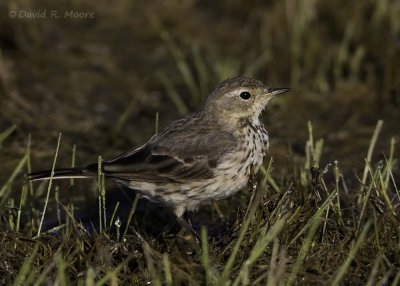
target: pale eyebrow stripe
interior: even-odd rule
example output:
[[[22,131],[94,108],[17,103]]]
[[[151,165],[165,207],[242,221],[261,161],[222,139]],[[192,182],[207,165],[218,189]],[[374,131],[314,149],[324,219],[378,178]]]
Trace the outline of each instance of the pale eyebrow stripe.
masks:
[[[225,96],[230,97],[232,97],[237,96],[235,95],[242,93],[240,92],[248,91],[248,89],[246,88],[238,88],[240,89],[236,89],[228,93],[227,92]]]

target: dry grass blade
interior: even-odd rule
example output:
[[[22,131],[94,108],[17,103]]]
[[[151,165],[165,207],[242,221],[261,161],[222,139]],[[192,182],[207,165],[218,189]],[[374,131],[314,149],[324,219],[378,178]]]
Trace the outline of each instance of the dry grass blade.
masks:
[[[361,180],[360,196],[357,203],[361,203],[364,190],[367,182],[369,166],[367,165],[371,163],[373,153],[380,133],[383,125],[383,120],[379,120],[377,124],[370,142],[370,144],[367,155],[366,162],[363,173],[362,182]]]
[[[53,162],[51,171],[51,175],[49,179],[48,187],[45,201],[45,205],[44,205],[40,222],[38,230],[36,237],[39,237],[41,233],[43,225],[44,217],[46,212],[51,190],[53,180],[54,172],[59,150],[61,139],[61,132],[58,137],[57,145],[55,154]]]

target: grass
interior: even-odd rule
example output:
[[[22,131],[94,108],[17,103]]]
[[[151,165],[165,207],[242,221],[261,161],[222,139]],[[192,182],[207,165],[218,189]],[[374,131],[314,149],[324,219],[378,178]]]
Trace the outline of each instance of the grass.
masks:
[[[348,195],[338,185],[340,169],[337,164],[316,177],[309,169],[301,168],[301,173],[293,174],[292,182],[281,192],[272,192],[267,179],[274,164],[270,164],[260,181],[245,213],[239,212],[221,240],[208,234],[205,227],[201,227],[202,251],[185,254],[184,248],[190,249],[190,239],[174,237],[173,229],[166,230],[156,239],[150,237],[140,229],[126,228],[122,236],[116,234],[103,218],[106,213],[103,194],[104,182],[99,175],[99,223],[99,233],[87,231],[84,225],[69,213],[72,226],[68,231],[62,231],[56,226],[46,232],[42,232],[43,218],[47,212],[48,194],[55,194],[50,182],[43,212],[28,205],[30,200],[37,200],[35,193],[31,197],[25,185],[17,212],[9,207],[3,210],[2,239],[4,246],[2,255],[15,258],[7,261],[15,271],[8,275],[8,281],[19,285],[40,284],[46,281],[62,285],[79,284],[92,285],[137,283],[141,284],[150,281],[156,285],[173,285],[182,283],[216,285],[249,285],[265,283],[272,285],[289,285],[328,282],[331,286],[353,281],[372,284],[398,281],[399,258],[397,208],[394,204],[397,187],[394,181],[387,180],[393,175],[393,153],[386,162],[373,168],[370,161],[366,163],[367,177],[359,182],[365,193],[358,203],[359,194]],[[319,159],[321,150],[311,134],[307,145],[310,155],[304,165],[318,167],[315,157]],[[132,225],[139,197],[136,197],[128,217],[128,225]],[[9,192],[2,191],[2,200],[12,204]],[[31,222],[26,221],[20,226],[21,209],[24,216],[31,217]],[[26,168],[28,160],[25,155],[17,169]],[[6,190],[16,176],[12,174],[10,179],[1,189]],[[57,158],[60,142],[59,136],[53,167]],[[378,139],[376,131],[370,145],[375,144]],[[32,239],[28,235],[37,231],[38,235]],[[329,175],[335,179],[330,182],[325,181]],[[296,181],[302,183],[294,188]],[[357,277],[354,273],[366,274]],[[61,207],[67,210],[68,204]],[[14,229],[17,220],[18,230]],[[309,123],[309,132],[313,130]]]
[[[42,228],[44,219],[46,212],[49,199],[51,190],[52,189],[53,177],[59,150],[61,139],[61,133],[60,133],[58,138],[56,151],[55,154],[54,159],[51,170],[51,174],[50,178],[48,182],[47,194],[46,195],[44,208],[42,214],[40,221],[39,228],[38,227],[37,237],[41,235]],[[101,223],[100,226],[101,228]]]
[[[95,21],[52,21],[0,18],[0,43],[0,197],[0,284],[31,285],[55,284],[64,285],[276,285],[396,285],[400,284],[399,160],[398,139],[400,79],[398,44],[400,33],[400,7],[396,1],[370,1],[345,3],[341,1],[308,1],[302,0],[240,3],[236,1],[190,1],[183,5],[174,5],[167,1],[144,2],[92,3],[86,0],[54,3],[48,0],[18,1],[0,3],[2,9],[81,9],[95,12]],[[202,234],[201,246],[197,245],[190,234],[176,224],[171,212],[105,180],[101,173],[96,180],[60,180],[41,183],[25,182],[24,174],[33,170],[81,165],[113,156],[143,142],[174,119],[197,108],[218,81],[237,74],[252,76],[275,86],[288,84],[294,91],[271,104],[264,119],[271,138],[270,153],[258,177],[257,187],[243,190],[232,198],[204,206],[190,216],[193,226]]]

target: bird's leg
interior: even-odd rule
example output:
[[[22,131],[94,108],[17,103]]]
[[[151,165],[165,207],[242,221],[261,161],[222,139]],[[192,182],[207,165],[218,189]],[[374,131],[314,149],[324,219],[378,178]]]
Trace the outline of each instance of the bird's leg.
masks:
[[[252,189],[253,191],[256,190],[257,186],[257,180],[256,175],[254,171],[254,166],[252,165],[250,165],[250,173],[248,183],[249,188],[250,192]]]
[[[201,239],[199,235],[196,230],[195,230],[191,224],[189,219],[187,213],[183,213],[185,214],[181,217],[178,217],[178,221],[182,227],[183,227],[188,230],[192,234],[198,245],[200,245],[200,241]]]
[[[186,209],[176,208],[175,210],[175,214],[177,218],[177,220],[182,227],[187,230],[192,234],[198,245],[200,245],[200,237],[196,230],[193,228],[191,224],[186,211],[184,210]]]
[[[249,212],[254,201],[258,184],[256,176],[254,171],[254,167],[252,164],[250,167],[250,174],[248,182],[248,187],[251,194],[250,202],[246,211],[245,216],[246,217],[248,216]]]

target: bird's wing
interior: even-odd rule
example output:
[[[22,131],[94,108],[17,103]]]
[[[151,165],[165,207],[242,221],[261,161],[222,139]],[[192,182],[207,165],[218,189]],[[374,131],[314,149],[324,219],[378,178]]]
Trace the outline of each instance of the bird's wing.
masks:
[[[110,161],[104,162],[104,171],[107,176],[122,180],[141,181],[152,183],[168,183],[172,182],[179,183],[210,178],[213,176],[213,168],[215,168],[222,156],[231,150],[236,147],[236,139],[231,133],[222,131],[215,123],[198,122],[203,119],[192,118],[179,120],[161,133],[155,136],[147,143],[138,148],[123,154]]]

